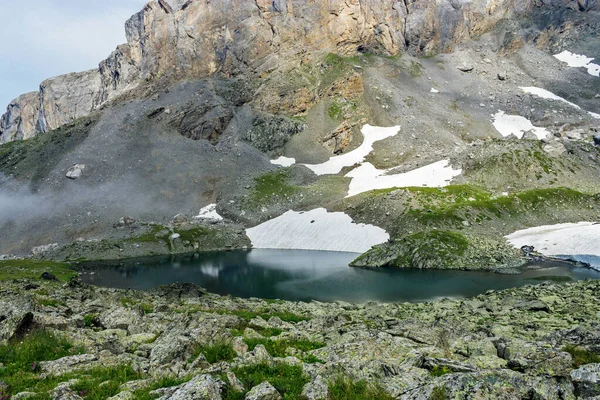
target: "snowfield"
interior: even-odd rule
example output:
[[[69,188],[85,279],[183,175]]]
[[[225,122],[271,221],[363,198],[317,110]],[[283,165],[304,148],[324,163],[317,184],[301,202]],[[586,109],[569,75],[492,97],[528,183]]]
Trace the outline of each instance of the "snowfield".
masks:
[[[201,209],[198,215],[193,218],[198,219],[212,221],[222,221],[223,217],[218,214],[216,210],[216,204],[211,204]]]
[[[592,264],[595,268],[600,270],[600,224],[591,222],[582,222],[578,223],[570,223],[535,227],[518,231],[505,237],[514,246],[519,248],[525,245],[533,246],[535,250],[547,256],[561,256],[571,258]]]
[[[554,57],[561,61],[567,63],[568,67],[582,68],[586,68],[588,73],[593,76],[600,77],[600,65],[591,62],[595,58],[590,58],[584,55],[576,54],[566,50],[561,53],[554,55]]]
[[[525,132],[532,131],[540,140],[545,138],[550,133],[546,128],[536,127],[531,123],[531,121],[524,117],[516,115],[509,115],[504,112],[499,110],[493,117],[493,125],[500,134],[504,137],[510,136],[512,134],[519,138],[523,137]]]
[[[520,87],[524,92],[546,99],[550,100],[554,100],[563,102],[577,109],[581,109],[581,107],[547,90],[541,88],[535,87]],[[596,119],[600,119],[600,114],[595,113],[587,111],[589,115]]]
[[[282,156],[281,155],[278,159],[272,160],[271,161],[272,164],[281,166],[286,167],[288,167],[293,165],[297,162],[294,158],[290,158]]]
[[[363,163],[367,155],[372,152],[374,143],[396,135],[400,132],[400,126],[387,127],[376,127],[369,125],[365,125],[361,131],[364,138],[363,143],[356,149],[350,152],[337,156],[332,157],[326,162],[319,164],[303,164],[318,175],[335,174],[339,173],[343,168]]]
[[[348,197],[372,190],[385,189],[397,187],[421,186],[428,187],[443,187],[448,185],[452,179],[462,173],[461,169],[456,170],[451,167],[448,160],[443,160],[405,173],[395,174],[387,174],[394,169],[384,170],[378,170],[370,163],[365,163],[349,172],[346,176],[352,178],[349,188]]]
[[[289,211],[278,217],[252,228],[245,230],[254,248],[263,249],[292,249],[349,252],[361,253],[365,252],[375,245],[383,243],[389,240],[389,235],[384,229],[371,225],[354,223],[349,215],[341,212],[329,212],[323,207],[306,212]]]

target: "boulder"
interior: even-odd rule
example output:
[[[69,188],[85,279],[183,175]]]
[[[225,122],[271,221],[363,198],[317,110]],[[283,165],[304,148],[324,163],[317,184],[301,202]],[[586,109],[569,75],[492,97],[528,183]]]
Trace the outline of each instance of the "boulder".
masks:
[[[224,383],[210,375],[206,374],[207,375],[199,375],[188,382],[182,385],[171,395],[166,395],[160,398],[160,400],[222,400],[221,391]]]
[[[600,396],[600,364],[588,364],[570,372],[570,376],[575,388],[575,394],[582,398],[586,398],[596,396]]]
[[[71,167],[68,170],[65,175],[68,178],[73,180],[77,179],[81,177],[86,167],[86,165],[82,164],[76,164]]]
[[[264,381],[259,385],[252,388],[245,396],[245,400],[281,400],[282,398],[277,389],[272,386],[268,381]]]

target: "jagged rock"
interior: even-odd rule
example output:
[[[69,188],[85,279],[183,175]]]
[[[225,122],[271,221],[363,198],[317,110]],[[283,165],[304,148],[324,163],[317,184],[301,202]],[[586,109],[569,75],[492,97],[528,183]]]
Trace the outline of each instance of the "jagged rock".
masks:
[[[155,289],[155,292],[160,296],[171,302],[178,300],[191,300],[198,299],[202,297],[206,294],[206,290],[195,284],[191,283],[176,283],[174,284],[161,286]]]
[[[252,388],[245,396],[245,400],[281,400],[282,398],[278,391],[266,380],[259,385]]]
[[[4,301],[0,301],[0,342],[8,341],[22,338],[25,334],[29,332],[33,326],[34,322],[34,317],[33,313],[34,309],[34,304],[31,298],[27,297],[23,297]]]
[[[301,398],[305,400],[327,400],[329,397],[329,391],[327,383],[320,375],[314,380],[306,384],[303,389],[301,394]]]
[[[498,356],[508,361],[507,366],[511,369],[519,371],[527,371],[536,374],[554,376],[568,376],[570,370],[572,365],[572,359],[571,354],[533,343],[528,343],[521,340],[515,339],[509,341],[502,339],[498,339],[495,344],[498,351]]]
[[[600,396],[600,364],[587,364],[576,370],[571,371],[570,374],[571,379],[575,387],[575,394],[583,398],[586,398],[594,396]]]
[[[37,396],[37,394],[33,392],[20,392],[9,398],[12,400],[18,400],[31,398]]]
[[[188,336],[184,336],[181,332],[173,331],[160,337],[155,343],[156,343],[151,352],[149,360],[153,364],[160,364],[172,361],[183,361],[190,357],[192,354],[193,341]]]
[[[264,152],[274,150],[281,148],[290,140],[292,136],[304,130],[305,124],[283,117],[265,114],[261,114],[253,119],[251,129],[244,133],[243,139],[258,149]]]
[[[535,133],[531,131],[527,131],[525,132],[524,133],[522,139],[527,140],[533,140],[538,141],[539,139]]]
[[[214,378],[210,375],[199,375],[188,382],[182,385],[171,395],[164,396],[159,399],[163,400],[221,400],[221,391],[223,384],[220,380]]]
[[[241,392],[245,391],[245,387],[243,383],[238,379],[234,373],[230,371],[226,373],[228,383],[231,388],[236,391]]]
[[[530,1],[496,0],[491,3],[483,0],[442,2],[431,0],[404,2],[381,0],[310,2],[299,0],[280,1],[224,0],[217,2],[163,0],[150,3],[126,22],[127,44],[121,45],[93,70],[60,76],[42,82],[39,91],[23,95],[11,102],[0,122],[0,143],[31,137],[38,132],[47,132],[98,109],[106,103],[153,80],[208,77],[218,72],[228,76],[244,74],[250,76],[265,77],[274,71],[286,71],[292,65],[318,62],[324,53],[330,52],[351,56],[359,51],[393,56],[407,50],[417,55],[429,55],[443,51],[451,51],[460,43],[491,29],[500,21],[540,11]],[[229,111],[219,111],[187,132],[191,137],[206,138],[214,142],[230,116]],[[303,112],[314,100],[314,92],[300,90],[282,103],[293,115]],[[538,7],[557,7],[556,2],[541,2]],[[504,48],[510,48],[517,39],[508,37]]]
[[[81,355],[69,356],[61,358],[57,360],[40,362],[39,365],[41,371],[47,376],[57,376],[72,372],[76,370],[87,369],[98,365],[98,356],[91,354],[83,354]]]
[[[325,147],[329,149],[332,153],[337,154],[343,153],[348,146],[352,141],[353,136],[352,133],[352,126],[346,121],[342,122],[335,130],[330,133],[322,140]]]

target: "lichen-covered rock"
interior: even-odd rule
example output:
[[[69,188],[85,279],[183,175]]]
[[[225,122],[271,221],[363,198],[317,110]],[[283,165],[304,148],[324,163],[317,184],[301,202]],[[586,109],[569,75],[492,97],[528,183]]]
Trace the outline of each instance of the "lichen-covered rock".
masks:
[[[272,386],[268,381],[264,381],[259,385],[252,388],[245,396],[245,400],[281,400],[282,398],[277,389]]]
[[[570,374],[571,379],[575,387],[575,395],[585,398],[596,396],[600,396],[600,364],[587,364],[576,370],[571,371]]]
[[[301,398],[305,400],[327,400],[329,397],[329,391],[327,383],[322,377],[318,376],[316,379],[310,382],[305,385],[302,391]]]
[[[199,375],[188,382],[182,385],[170,396],[164,396],[159,399],[163,400],[221,400],[221,391],[223,383],[219,380],[214,378],[210,375]]]

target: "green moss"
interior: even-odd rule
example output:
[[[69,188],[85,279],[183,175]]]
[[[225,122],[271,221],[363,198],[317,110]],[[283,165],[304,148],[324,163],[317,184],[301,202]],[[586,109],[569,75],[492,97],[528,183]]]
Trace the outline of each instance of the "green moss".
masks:
[[[562,349],[572,355],[573,360],[574,367],[579,367],[586,364],[596,363],[600,363],[600,355],[574,345],[567,345]]]
[[[77,393],[86,400],[102,400],[115,395],[121,391],[120,386],[132,380],[142,379],[143,375],[137,373],[128,365],[122,365],[113,367],[99,368],[85,373],[79,380],[76,384],[72,386],[72,390]]]
[[[233,348],[231,341],[222,341],[218,341],[207,345],[198,345],[195,349],[193,354],[193,359],[197,358],[200,354],[203,354],[208,362],[212,364],[217,362],[224,361],[230,361],[234,359],[237,354]]]
[[[337,121],[342,119],[343,117],[344,112],[342,104],[337,101],[332,101],[328,109],[328,114],[330,118]]]
[[[222,315],[235,315],[247,321],[249,321],[257,317],[260,317],[267,321],[272,317],[279,317],[282,321],[295,323],[309,320],[311,318],[289,312],[281,312],[265,310],[261,311],[239,310],[213,309],[199,308],[191,311],[214,313]]]
[[[74,277],[78,276],[77,272],[73,270],[69,264],[46,261],[24,260],[7,260],[5,261],[0,261],[0,281],[14,280],[19,279],[28,279],[41,280],[42,273],[47,272],[52,273],[60,282],[67,282]]]
[[[275,340],[259,338],[245,338],[244,341],[248,346],[249,350],[252,351],[258,345],[264,345],[269,354],[275,357],[285,357],[289,354],[286,353],[287,348],[294,348],[303,351],[310,351],[325,347],[324,343],[310,341],[308,340],[287,340],[289,339],[281,340]]]
[[[63,306],[67,305],[64,302],[56,300],[51,298],[45,297],[36,296],[35,299],[37,303],[45,307],[54,307]]]
[[[434,366],[432,370],[430,372],[431,376],[435,377],[439,377],[444,375],[452,373],[452,371],[446,366],[438,367],[440,366]]]
[[[329,393],[329,399],[334,400],[390,400],[393,398],[380,386],[368,383],[364,380],[354,380],[344,376],[340,376],[328,383]]]
[[[325,361],[322,360],[314,355],[310,354],[309,354],[302,357],[301,358],[302,361],[309,364],[313,364],[317,363],[321,364],[325,364]]]
[[[309,378],[303,373],[301,366],[293,366],[281,363],[274,366],[264,364],[260,364],[238,368],[234,368],[233,371],[237,377],[247,388],[251,388],[260,384],[265,381],[267,381],[276,388],[282,396],[284,400],[294,400],[299,398],[305,384],[309,382]],[[239,399],[243,398],[242,393],[230,393],[231,389],[227,388],[223,397],[226,399]]]

